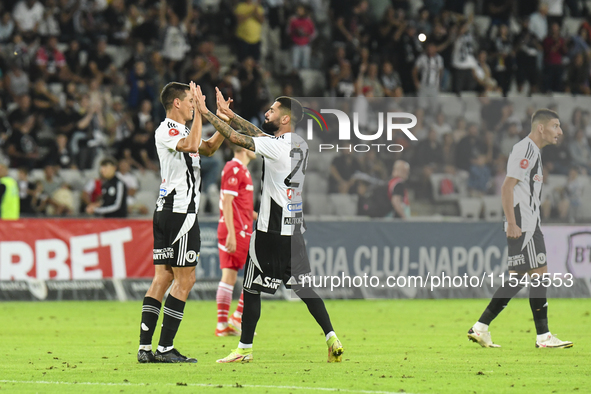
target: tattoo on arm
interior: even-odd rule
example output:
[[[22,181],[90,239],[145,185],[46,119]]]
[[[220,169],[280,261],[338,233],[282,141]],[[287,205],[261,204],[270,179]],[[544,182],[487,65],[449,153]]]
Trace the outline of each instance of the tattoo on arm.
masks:
[[[240,129],[243,134],[253,137],[257,137],[265,134],[253,124],[244,119],[238,115],[234,115],[236,116],[231,120],[230,125],[236,129]]]
[[[253,138],[247,135],[240,134],[236,132],[233,128],[217,117],[217,116],[210,112],[202,115],[214,126],[216,130],[231,142],[235,144],[243,147],[252,151],[256,150],[255,149]]]

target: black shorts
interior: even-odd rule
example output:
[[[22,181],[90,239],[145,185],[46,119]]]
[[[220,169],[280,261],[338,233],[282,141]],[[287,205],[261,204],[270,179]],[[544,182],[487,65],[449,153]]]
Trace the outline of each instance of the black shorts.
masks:
[[[153,219],[153,233],[154,239],[153,260],[155,265],[169,265],[173,267],[192,267],[197,265],[199,259],[200,245],[200,231],[196,214],[189,214],[175,213],[168,211],[155,211]]]
[[[517,239],[513,239],[507,238],[508,246],[508,269],[512,271],[522,272],[524,273],[530,270],[544,266],[547,264],[546,257],[546,251],[544,238],[539,226],[537,226],[535,232],[523,232],[521,236]]]
[[[297,283],[302,283],[304,277],[311,275],[311,270],[302,233],[291,236],[286,236],[258,231],[255,231],[251,238],[250,246],[245,268],[244,282],[243,287],[248,290],[252,290],[274,294],[282,281],[288,288]]]

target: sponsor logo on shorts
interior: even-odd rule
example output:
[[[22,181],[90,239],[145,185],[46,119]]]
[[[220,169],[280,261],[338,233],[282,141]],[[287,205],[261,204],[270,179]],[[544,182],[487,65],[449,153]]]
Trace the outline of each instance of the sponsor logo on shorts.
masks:
[[[309,273],[303,274],[298,275],[298,282],[303,285],[306,283],[311,283],[312,276],[310,271]]]
[[[299,203],[291,203],[287,205],[287,207],[288,211],[293,212],[301,212],[302,210],[302,202],[297,202]]]
[[[546,254],[542,253],[540,253],[536,256],[536,260],[538,264],[539,265],[544,265],[546,262]]]
[[[284,219],[284,224],[287,225],[293,225],[302,224],[304,223],[304,219],[301,217],[287,217],[285,218]]]
[[[281,280],[273,278],[267,277],[265,277],[264,282],[262,279],[260,275],[258,275],[253,282],[253,284],[257,284],[261,286],[266,288],[277,289],[281,283]]]
[[[527,169],[528,165],[529,165],[529,161],[526,159],[522,159],[520,163],[520,167],[523,169]]]
[[[525,264],[525,259],[523,254],[518,254],[520,255],[510,256],[508,258],[508,267],[514,267],[519,266]]]
[[[187,262],[191,263],[195,262],[198,257],[198,253],[192,250],[185,252],[185,258]]]
[[[170,259],[174,258],[174,250],[171,246],[166,248],[160,249],[153,249],[153,259],[156,260],[161,260]]]

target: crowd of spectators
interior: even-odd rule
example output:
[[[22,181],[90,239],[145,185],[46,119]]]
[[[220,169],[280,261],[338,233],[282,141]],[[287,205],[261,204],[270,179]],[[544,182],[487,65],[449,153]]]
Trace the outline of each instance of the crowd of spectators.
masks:
[[[214,96],[215,85],[234,100],[234,110],[256,124],[262,123],[264,113],[274,95],[353,97],[419,97],[416,108],[418,144],[406,144],[402,155],[339,155],[331,169],[329,193],[372,193],[371,188],[354,176],[357,171],[387,182],[396,157],[411,163],[409,183],[416,199],[429,199],[432,194],[430,178],[433,173],[464,174],[471,196],[498,193],[498,179],[502,176],[510,147],[528,132],[527,114],[513,114],[510,101],[482,98],[483,121],[474,123],[462,118],[448,118],[433,98],[442,93],[477,92],[481,96],[562,92],[589,95],[591,22],[584,18],[575,34],[567,34],[564,17],[588,17],[585,1],[499,0],[468,2],[464,0],[179,0],[4,0],[0,6],[0,159],[19,169],[20,195],[30,199],[29,214],[74,215],[62,189],[69,188],[58,182],[60,169],[97,170],[99,161],[106,156],[116,157],[128,170],[157,173],[158,165],[154,144],[154,130],[165,115],[157,94],[169,80],[195,81],[209,98]],[[591,168],[589,112],[575,108],[560,146],[543,151],[550,174],[585,175]],[[205,192],[217,184],[222,163],[232,155],[226,148],[203,163]],[[303,70],[317,70],[325,82],[304,90]],[[29,170],[43,168],[44,179],[28,180]],[[556,203],[551,210],[556,215],[564,214],[564,204]],[[229,55],[220,60],[220,48],[230,48]],[[448,185],[441,192],[454,192],[454,185]],[[486,25],[475,23],[485,15]]]

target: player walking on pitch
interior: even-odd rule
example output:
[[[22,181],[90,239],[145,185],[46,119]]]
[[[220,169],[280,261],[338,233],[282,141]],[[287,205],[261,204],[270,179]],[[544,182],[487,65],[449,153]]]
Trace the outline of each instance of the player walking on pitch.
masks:
[[[560,340],[549,331],[547,318],[548,304],[546,296],[549,277],[542,276],[547,273],[546,251],[543,235],[540,229],[540,200],[543,178],[541,156],[541,149],[548,145],[556,145],[562,131],[557,113],[547,109],[540,109],[533,114],[530,134],[514,146],[508,158],[507,173],[502,189],[502,204],[506,220],[505,227],[508,245],[508,267],[510,274],[515,274],[517,279],[505,281],[497,291],[479,319],[468,332],[468,338],[484,347],[501,347],[492,342],[491,335],[488,329],[489,325],[523,287],[522,279],[527,273],[530,277],[529,299],[537,334],[535,347],[552,348],[566,348],[574,346],[572,342]]]
[[[172,344],[182,319],[186,300],[195,281],[195,268],[199,260],[200,242],[200,233],[197,218],[200,194],[200,154],[210,156],[219,148],[224,139],[218,132],[207,141],[202,141],[201,137],[202,127],[201,114],[195,110],[195,96],[201,96],[201,89],[192,82],[188,85],[172,81],[164,87],[159,98],[166,111],[166,118],[155,131],[156,148],[160,162],[162,181],[153,220],[154,245],[153,256],[155,267],[155,275],[143,301],[139,348],[137,358],[140,363],[154,362],[175,363],[179,362],[196,363],[196,359],[183,356]],[[164,306],[164,315],[159,343],[156,353],[152,353],[152,339],[160,312],[163,296],[173,284]],[[184,125],[193,118],[191,131]]]
[[[245,134],[239,134],[229,125],[207,110],[204,96],[197,94],[197,104],[204,117],[225,137],[233,143],[263,156],[262,195],[255,231],[252,236],[245,268],[244,293],[244,311],[242,319],[242,331],[239,346],[224,358],[217,361],[221,363],[253,361],[252,347],[255,330],[261,311],[261,292],[274,294],[282,281],[296,293],[306,304],[311,314],[324,331],[328,347],[328,362],[341,362],[343,348],[334,331],[323,301],[311,288],[302,286],[303,279],[311,273],[302,233],[305,231],[301,195],[307,162],[308,148],[306,142],[293,131],[295,125],[303,116],[301,104],[296,100],[286,97],[278,97],[265,115],[265,121],[262,128],[275,136],[268,136],[252,124],[239,117],[229,109],[229,100],[225,101],[217,88],[217,110],[226,117],[232,126],[238,128]]]
[[[251,176],[247,166],[250,161],[256,157],[254,152],[232,143],[234,158],[226,163],[222,173],[220,196],[220,217],[218,227],[218,245],[222,277],[218,287],[216,297],[218,313],[218,319],[215,336],[235,336],[240,335],[243,306],[243,292],[240,297],[238,306],[232,316],[228,316],[234,286],[236,282],[238,271],[243,268],[246,261],[252,230],[253,219],[257,219],[253,210],[253,185]]]

